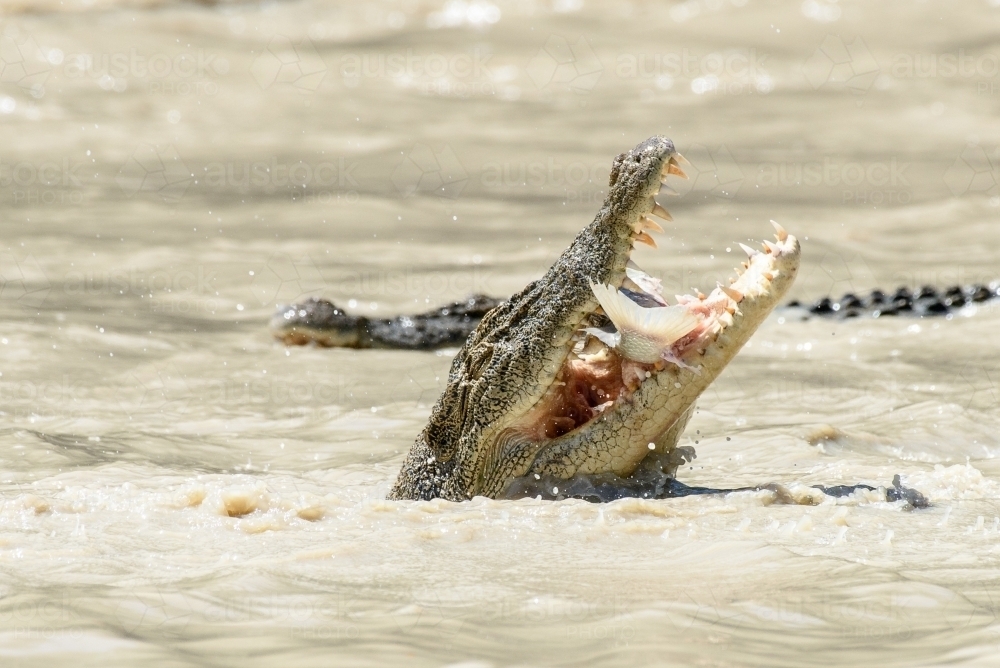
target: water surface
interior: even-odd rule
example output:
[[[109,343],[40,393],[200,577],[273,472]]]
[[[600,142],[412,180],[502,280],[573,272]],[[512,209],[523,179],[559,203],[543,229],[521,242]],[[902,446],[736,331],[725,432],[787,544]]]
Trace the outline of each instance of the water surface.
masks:
[[[601,205],[612,158],[651,134],[667,134],[693,163],[658,251],[640,249],[635,258],[676,293],[715,286],[740,260],[737,242],[767,237],[774,218],[802,239],[805,257],[793,297],[998,280],[998,58],[997,3],[726,2],[432,2],[205,4],[68,0],[5,4],[0,31],[0,230],[0,411],[0,657],[15,666],[544,665],[991,665],[1000,643],[1000,502],[997,309],[972,307],[947,320],[892,319],[802,322],[790,311],[776,313],[704,397],[683,441],[700,455],[680,476],[690,485],[889,483],[895,474],[931,498],[932,508],[915,512],[862,495],[812,506],[776,506],[767,492],[668,501],[389,503],[382,499],[443,385],[453,353],[287,349],[270,339],[265,325],[276,304],[315,295],[370,315],[415,312],[475,292],[509,295],[541,274]]]

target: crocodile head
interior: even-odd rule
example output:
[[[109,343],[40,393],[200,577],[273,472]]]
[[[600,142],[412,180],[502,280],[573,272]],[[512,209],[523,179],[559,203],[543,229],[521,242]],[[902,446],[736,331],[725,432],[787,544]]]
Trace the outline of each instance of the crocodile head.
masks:
[[[533,481],[567,480],[583,476],[611,475],[626,478],[652,459],[667,466],[697,398],[721,372],[783,296],[795,277],[799,260],[799,242],[776,224],[776,242],[764,242],[761,252],[744,247],[750,257],[729,287],[718,286],[707,295],[678,297],[668,306],[656,280],[635,267],[629,257],[636,243],[655,245],[649,232],[662,230],[650,217],[670,218],[654,198],[669,175],[685,178],[680,166],[685,162],[669,139],[656,135],[613,160],[608,197],[597,215],[542,277],[488,313],[454,358],[446,387],[409,454],[389,496],[394,499],[467,499],[477,495],[499,498],[524,494]]]

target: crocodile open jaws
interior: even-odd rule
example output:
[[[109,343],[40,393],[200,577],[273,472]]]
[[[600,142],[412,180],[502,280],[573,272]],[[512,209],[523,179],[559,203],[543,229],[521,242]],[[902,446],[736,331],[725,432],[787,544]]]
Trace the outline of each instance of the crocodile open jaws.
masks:
[[[389,495],[390,499],[468,499],[478,495],[496,498],[514,498],[529,495],[560,499],[565,490],[648,484],[650,470],[670,479],[686,455],[677,443],[700,395],[723,370],[785,294],[795,278],[801,256],[798,240],[776,224],[776,242],[764,242],[761,251],[745,248],[750,257],[730,286],[718,286],[707,295],[677,297],[671,306],[660,293],[659,281],[640,271],[629,259],[636,242],[655,245],[649,233],[662,230],[652,217],[671,218],[654,199],[668,175],[686,178],[679,165],[685,163],[669,139],[656,135],[613,160],[608,197],[593,222],[583,230],[543,277],[486,314],[453,361],[446,388],[434,407],[428,423],[415,442]]]

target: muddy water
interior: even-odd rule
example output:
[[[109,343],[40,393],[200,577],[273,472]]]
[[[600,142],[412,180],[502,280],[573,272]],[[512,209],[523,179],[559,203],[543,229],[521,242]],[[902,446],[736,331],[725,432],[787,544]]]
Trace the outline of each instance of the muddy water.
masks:
[[[68,0],[4,5],[0,43],[0,229],[0,393],[0,655],[5,666],[343,665],[693,665],[745,666],[990,664],[1000,647],[1000,424],[995,309],[969,309],[948,320],[801,321],[777,312],[704,397],[684,439],[700,456],[680,474],[690,485],[889,483],[895,473],[934,502],[918,513],[862,496],[813,506],[775,506],[766,492],[672,501],[389,503],[382,499],[442,385],[452,354],[285,349],[271,341],[264,326],[275,304],[314,294],[372,315],[414,311],[476,291],[505,296],[539,275],[600,206],[612,156],[654,133],[669,134],[693,165],[658,251],[640,250],[635,258],[675,292],[712,286],[738,263],[736,242],[764,238],[775,218],[803,240],[804,266],[794,296],[805,298],[882,286],[966,283],[1000,278],[997,2],[912,3],[709,1],[673,3],[516,2],[188,4]]]

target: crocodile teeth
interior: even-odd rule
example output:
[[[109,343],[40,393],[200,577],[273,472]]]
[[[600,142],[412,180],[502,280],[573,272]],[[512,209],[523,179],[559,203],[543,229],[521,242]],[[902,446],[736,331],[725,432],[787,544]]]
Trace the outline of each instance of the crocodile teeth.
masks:
[[[671,162],[668,162],[667,174],[674,175],[686,180],[689,178],[687,174],[675,164]]]
[[[670,162],[673,162],[681,164],[690,166],[691,163],[679,153],[676,152],[671,155]]]
[[[770,221],[776,232],[776,238],[779,242],[783,242],[787,239],[788,235],[787,231],[779,224],[775,220],[770,220]]]
[[[700,322],[700,318],[681,305],[647,308],[641,307],[609,285],[590,283],[590,287],[601,306],[619,332],[615,347],[621,355],[634,361],[651,364],[661,360],[673,344],[696,328]]]
[[[755,255],[760,253],[760,252],[740,242],[739,245],[748,256],[752,258]]]
[[[645,230],[650,231],[661,233],[663,233],[666,231],[656,221],[647,217],[642,220],[642,224]]]
[[[638,233],[634,238],[635,241],[646,244],[654,248],[657,248],[657,245],[655,241],[650,235],[643,231]]]
[[[767,240],[765,240],[761,243],[763,247],[767,253],[772,254],[776,252],[777,248]]]
[[[668,196],[679,196],[678,192],[666,184],[662,184],[659,192]]]
[[[731,288],[718,284],[718,288],[725,294],[738,304],[745,298],[743,293],[735,289]]]
[[[658,203],[654,201],[654,205],[651,213],[656,216],[668,222],[673,220],[671,214]]]

